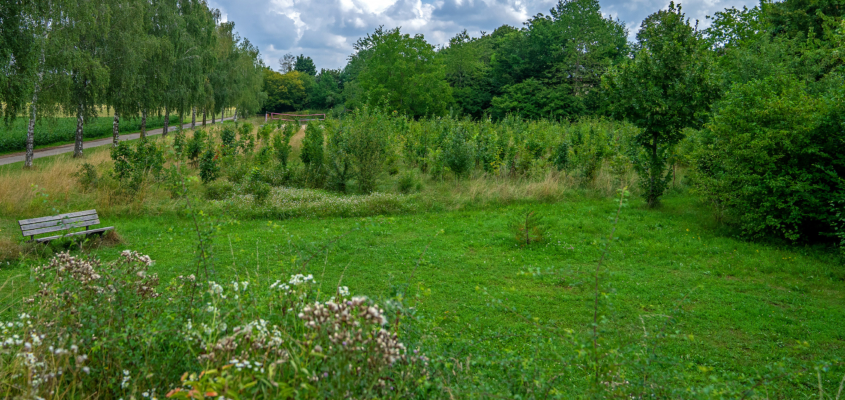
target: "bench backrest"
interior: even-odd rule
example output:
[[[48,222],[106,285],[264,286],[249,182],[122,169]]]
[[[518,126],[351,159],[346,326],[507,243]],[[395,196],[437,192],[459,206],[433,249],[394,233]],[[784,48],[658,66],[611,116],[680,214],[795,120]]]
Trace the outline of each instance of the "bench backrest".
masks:
[[[20,220],[19,223],[23,236],[32,236],[40,234],[61,231],[79,227],[89,227],[100,223],[96,210],[89,210],[77,212],[24,220]]]

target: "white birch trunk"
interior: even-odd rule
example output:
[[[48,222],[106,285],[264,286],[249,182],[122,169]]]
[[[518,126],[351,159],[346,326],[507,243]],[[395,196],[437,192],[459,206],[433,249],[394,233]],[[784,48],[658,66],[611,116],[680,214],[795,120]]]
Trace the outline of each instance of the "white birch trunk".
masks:
[[[162,135],[164,137],[166,137],[169,130],[169,110],[167,106],[166,105],[165,110],[164,119]]]
[[[83,105],[80,103],[78,107],[77,116],[77,125],[75,141],[74,152],[73,157],[78,158],[83,156],[83,148],[84,128]]]
[[[145,140],[146,136],[146,127],[147,111],[145,107],[142,111],[141,127],[140,132],[140,138]]]
[[[117,146],[119,142],[119,114],[116,110],[114,113],[113,128],[113,147],[117,147]]]
[[[192,107],[192,116],[191,125],[191,129],[194,129],[196,125],[196,107]]]

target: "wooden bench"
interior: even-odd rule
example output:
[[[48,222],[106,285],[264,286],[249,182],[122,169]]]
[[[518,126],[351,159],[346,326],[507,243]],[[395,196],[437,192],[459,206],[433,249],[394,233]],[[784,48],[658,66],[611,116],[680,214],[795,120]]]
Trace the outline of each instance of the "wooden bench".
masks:
[[[90,229],[91,226],[100,224],[96,210],[83,211],[52,216],[23,220],[18,221],[22,232],[23,236],[30,236],[30,242],[48,242],[55,239],[71,236],[96,234],[103,235],[106,231],[114,229],[114,227],[109,227]],[[84,226],[84,231],[71,232],[53,236],[39,238],[35,238],[36,235],[48,233],[67,231]]]

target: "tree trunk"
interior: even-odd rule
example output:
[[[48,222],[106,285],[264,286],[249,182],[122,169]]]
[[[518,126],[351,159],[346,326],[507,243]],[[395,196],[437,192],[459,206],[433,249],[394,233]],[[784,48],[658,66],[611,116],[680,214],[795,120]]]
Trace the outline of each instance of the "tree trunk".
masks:
[[[119,114],[116,110],[114,114],[113,127],[113,146],[116,148],[119,142]]]
[[[236,124],[237,123],[238,113],[238,109],[236,108],[234,112],[234,116],[233,120]]]
[[[169,111],[167,105],[165,108],[164,120],[162,137],[166,137],[167,134],[169,130]]]
[[[202,116],[202,126],[205,126],[206,124],[206,111],[207,110],[203,109]]]
[[[37,107],[36,107],[39,84],[36,82],[31,107],[31,114],[27,132],[26,143],[26,152],[24,168],[28,169],[32,167],[32,163],[34,156],[34,127],[36,120],[36,115]],[[39,81],[40,79],[40,73],[39,75]]]
[[[192,116],[191,125],[191,129],[194,129],[196,125],[196,107],[192,107]]]
[[[31,107],[31,114],[27,132],[26,143],[26,153],[24,167],[27,169],[32,168],[32,164],[34,156],[34,126],[36,121],[37,111],[37,103],[38,95],[43,77],[44,51],[44,47],[42,45],[41,54],[41,64],[39,67],[38,77],[34,85]]]
[[[83,156],[83,146],[84,128],[83,105],[80,103],[78,107],[77,116],[77,124],[75,140],[74,152],[73,157],[78,158]]]
[[[145,107],[142,111],[141,127],[140,132],[140,138],[142,139],[146,139],[146,125],[147,111]]]
[[[216,116],[215,112],[212,111],[211,116],[211,123],[214,124],[216,123],[215,116]]]

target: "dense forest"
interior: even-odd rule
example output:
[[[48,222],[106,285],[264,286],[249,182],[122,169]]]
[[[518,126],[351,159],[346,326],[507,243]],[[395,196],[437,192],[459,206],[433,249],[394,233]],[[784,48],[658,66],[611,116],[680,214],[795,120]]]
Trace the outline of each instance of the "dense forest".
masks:
[[[212,115],[227,108],[235,108],[242,115],[254,114],[263,103],[262,78],[263,65],[257,48],[234,30],[234,22],[222,22],[219,10],[209,8],[205,0],[163,1],[121,0],[99,0],[93,1],[51,0],[37,1],[14,0],[3,2],[0,8],[0,99],[7,126],[16,117],[26,116],[29,120],[26,143],[27,157],[25,167],[32,166],[34,127],[39,117],[61,115],[76,116],[75,156],[82,156],[85,124],[106,108],[114,115],[113,132],[117,144],[120,120],[139,118],[142,135],[149,115],[164,115],[165,133],[171,115],[196,117],[197,113]]]

